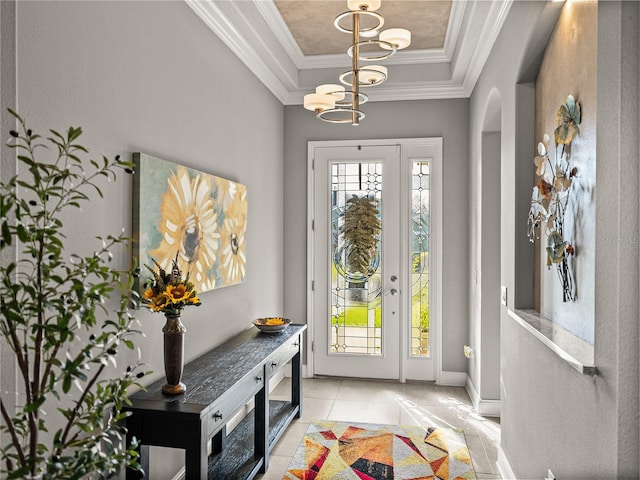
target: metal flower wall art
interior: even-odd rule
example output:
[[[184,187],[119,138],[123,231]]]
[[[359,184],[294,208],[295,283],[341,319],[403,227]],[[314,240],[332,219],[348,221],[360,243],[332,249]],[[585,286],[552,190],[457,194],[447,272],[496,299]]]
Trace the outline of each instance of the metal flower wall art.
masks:
[[[538,145],[538,154],[534,159],[538,181],[533,190],[528,220],[528,238],[532,243],[539,238],[541,230],[546,237],[547,268],[551,268],[555,264],[562,287],[562,296],[563,302],[576,301],[576,289],[573,272],[573,259],[576,253],[576,247],[572,239],[573,233],[567,227],[568,215],[575,214],[576,205],[570,206],[575,197],[574,192],[578,170],[571,162],[571,143],[578,134],[581,117],[580,106],[572,95],[569,95],[559,109],[556,115],[554,138],[556,147],[551,151],[549,147],[550,138],[548,134],[544,134],[543,139]]]

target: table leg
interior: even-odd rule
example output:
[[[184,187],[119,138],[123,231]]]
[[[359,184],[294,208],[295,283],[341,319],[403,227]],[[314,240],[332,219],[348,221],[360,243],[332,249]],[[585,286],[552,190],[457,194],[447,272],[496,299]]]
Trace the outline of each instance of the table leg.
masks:
[[[299,407],[298,411],[295,416],[295,418],[301,418],[302,414],[301,388],[302,380],[302,371],[301,360],[300,345],[298,352],[292,359],[291,366],[292,364],[292,404]]]
[[[255,457],[264,459],[262,467],[260,469],[260,473],[264,473],[268,470],[269,462],[268,442],[269,426],[269,388],[267,371],[267,367],[265,367],[264,375],[265,381],[263,386],[255,396],[255,406],[254,411],[255,419],[255,446]]]
[[[185,480],[199,480],[206,479],[208,475],[208,450],[207,452],[208,443],[206,433],[202,428],[202,424],[198,423],[197,428],[189,438],[189,443],[185,447]]]

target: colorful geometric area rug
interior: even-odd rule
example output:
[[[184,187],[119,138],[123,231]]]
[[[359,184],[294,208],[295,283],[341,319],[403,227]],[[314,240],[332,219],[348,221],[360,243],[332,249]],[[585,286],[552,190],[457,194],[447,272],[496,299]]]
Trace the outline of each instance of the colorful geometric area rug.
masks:
[[[463,431],[454,429],[356,423],[317,420],[311,423],[282,480],[439,480],[476,479]]]

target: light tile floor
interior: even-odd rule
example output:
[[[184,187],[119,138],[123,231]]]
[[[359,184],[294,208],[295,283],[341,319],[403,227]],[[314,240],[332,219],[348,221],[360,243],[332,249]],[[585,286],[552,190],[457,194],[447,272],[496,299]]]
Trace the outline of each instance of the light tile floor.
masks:
[[[475,413],[466,390],[462,387],[444,387],[429,383],[404,383],[369,380],[315,378],[302,380],[303,401],[302,417],[291,424],[272,452],[268,472],[256,478],[263,480],[280,480],[303,437],[311,420],[318,419],[372,423],[381,423],[407,425],[436,426],[463,429],[466,438],[478,480],[501,479],[497,466],[498,448],[500,440],[500,419],[481,417]],[[290,378],[284,378],[271,394],[271,399],[290,400]]]

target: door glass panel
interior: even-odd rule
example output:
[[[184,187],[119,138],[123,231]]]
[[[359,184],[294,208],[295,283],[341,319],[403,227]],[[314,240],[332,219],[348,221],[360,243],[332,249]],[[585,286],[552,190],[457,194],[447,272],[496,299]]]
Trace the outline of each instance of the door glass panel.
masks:
[[[429,207],[430,189],[429,160],[413,161],[412,172],[412,184],[411,247],[411,283],[412,287],[411,310],[411,357],[429,357],[429,240],[430,236],[429,231],[430,222]]]
[[[331,165],[331,252],[330,271],[331,275],[330,308],[330,354],[359,354],[380,356],[382,352],[382,316],[381,293],[382,277],[380,227],[381,223],[382,163],[336,163]]]

